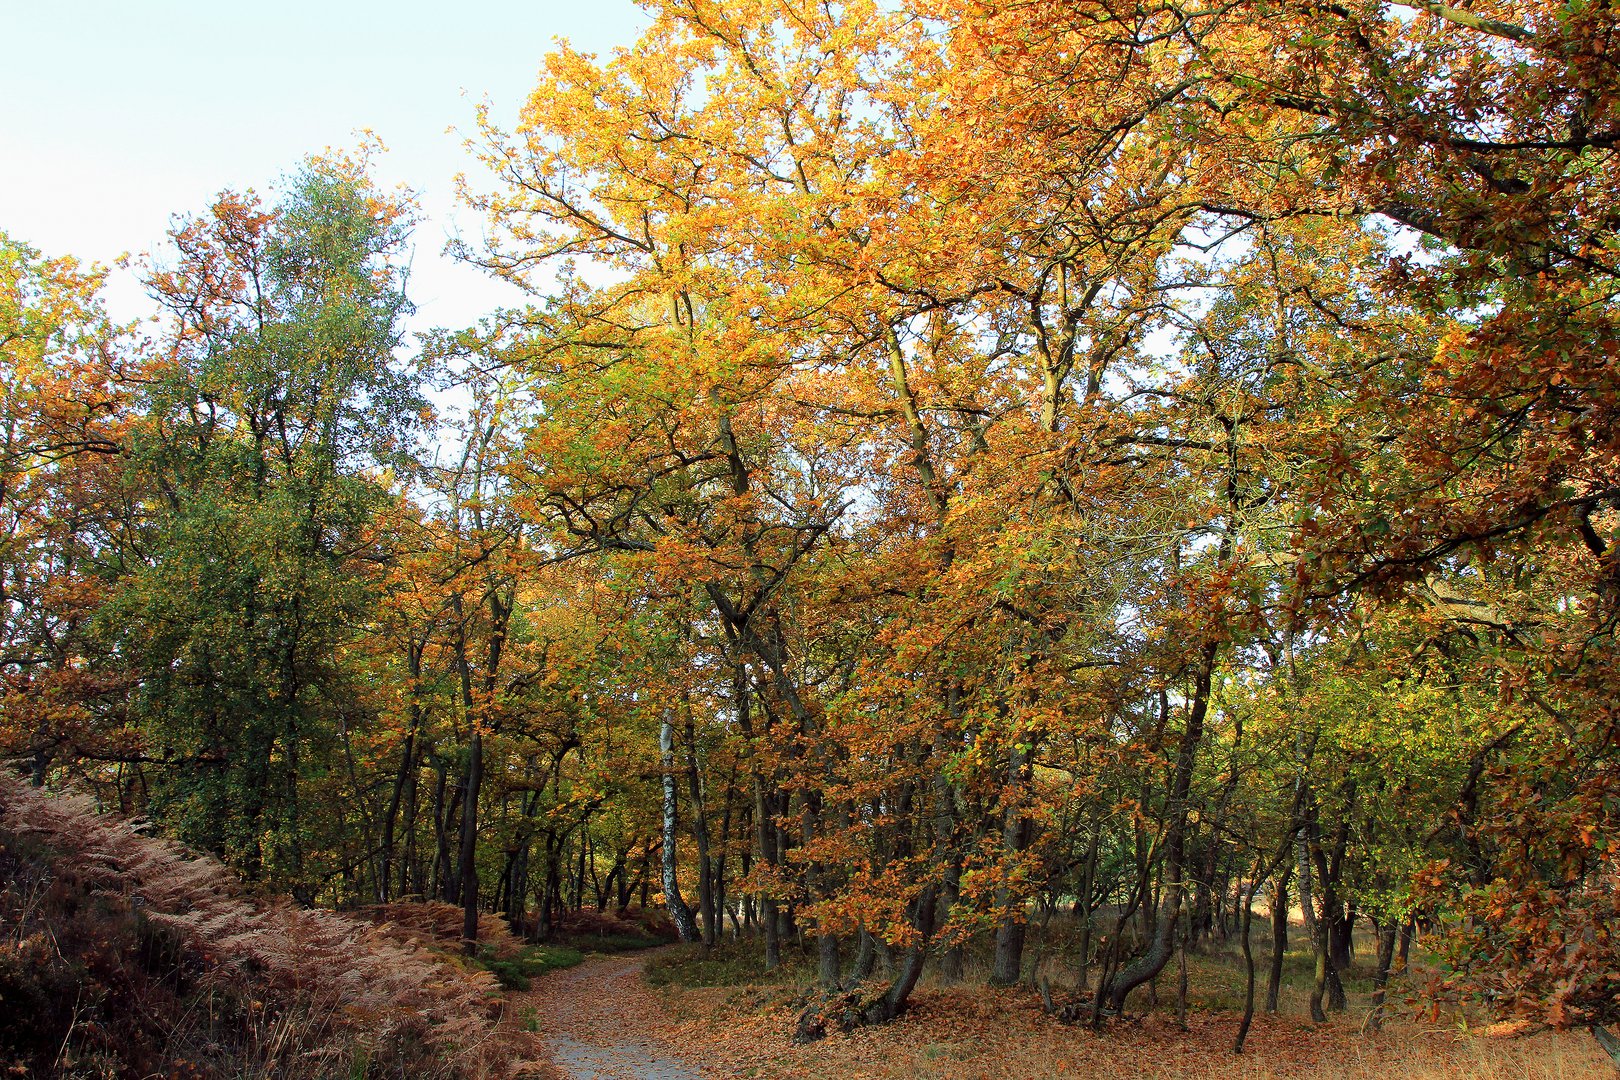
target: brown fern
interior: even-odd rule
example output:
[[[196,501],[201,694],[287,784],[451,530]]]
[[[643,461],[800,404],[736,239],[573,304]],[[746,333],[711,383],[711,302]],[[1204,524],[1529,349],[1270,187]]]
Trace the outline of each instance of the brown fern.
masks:
[[[245,898],[237,879],[217,861],[192,854],[170,841],[141,835],[125,820],[97,813],[89,799],[75,794],[48,794],[6,775],[0,777],[0,827],[13,835],[34,837],[88,892],[120,900],[151,923],[171,930],[193,955],[211,986],[234,990],[264,1015],[256,1062],[243,1075],[326,1075],[351,1072],[356,1063],[411,1060],[411,1075],[480,1078],[510,1075],[517,1070],[511,1037],[498,1030],[499,988],[491,974],[463,967],[443,951],[426,947],[427,930],[440,937],[435,914],[391,906],[407,920],[374,922],[352,916]],[[517,946],[504,927],[490,927],[491,939]]]

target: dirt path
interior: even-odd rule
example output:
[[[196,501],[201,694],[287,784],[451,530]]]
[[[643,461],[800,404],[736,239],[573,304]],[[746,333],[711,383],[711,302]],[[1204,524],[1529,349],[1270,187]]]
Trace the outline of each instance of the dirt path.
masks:
[[[640,979],[646,955],[596,957],[568,970],[537,979],[530,991],[511,995],[507,1015],[534,1030],[545,1051],[569,1080],[707,1080],[703,1071],[678,1059],[656,1032],[662,1017],[662,1006]]]

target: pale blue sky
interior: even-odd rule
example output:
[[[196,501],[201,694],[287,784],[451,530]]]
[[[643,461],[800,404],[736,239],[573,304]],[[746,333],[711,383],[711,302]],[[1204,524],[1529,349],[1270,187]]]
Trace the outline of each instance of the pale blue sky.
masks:
[[[353,144],[356,128],[372,128],[391,150],[380,162],[379,179],[405,182],[420,193],[427,219],[417,231],[412,293],[419,306],[418,327],[464,325],[509,295],[471,270],[441,258],[443,240],[457,225],[476,236],[478,219],[454,205],[453,177],[475,166],[448,127],[471,128],[473,101],[488,94],[499,116],[512,117],[532,86],[540,59],[557,36],[600,55],[633,42],[647,17],[628,0],[463,0],[455,5],[412,0],[289,0],[276,4],[183,0],[0,0],[0,228],[46,252],[105,262],[160,245],[171,214],[200,210],[222,187],[266,189],[310,151]],[[110,292],[115,316],[130,318],[145,310],[138,286],[119,279]]]

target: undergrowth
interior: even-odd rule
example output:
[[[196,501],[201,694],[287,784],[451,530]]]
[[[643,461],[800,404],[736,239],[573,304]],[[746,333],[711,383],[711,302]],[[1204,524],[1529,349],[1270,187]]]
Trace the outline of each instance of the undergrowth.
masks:
[[[43,793],[8,775],[0,775],[0,1074],[45,1077],[272,1077],[299,1080],[333,1077],[485,1078],[510,1073],[514,1055],[493,1023],[500,996],[495,979],[358,918],[246,898],[234,876],[212,859],[198,858],[169,842],[140,835],[126,821],[96,814],[86,798]]]

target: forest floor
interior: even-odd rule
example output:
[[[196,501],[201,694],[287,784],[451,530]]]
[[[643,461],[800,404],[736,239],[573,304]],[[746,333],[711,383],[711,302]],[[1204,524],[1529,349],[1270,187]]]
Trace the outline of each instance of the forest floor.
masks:
[[[1613,1067],[1585,1033],[1543,1033],[1517,1038],[1501,1037],[1506,1028],[1471,1030],[1456,1017],[1416,1020],[1409,1009],[1376,1033],[1365,1030],[1366,1009],[1357,1007],[1321,1027],[1303,1018],[1291,986],[1280,1017],[1257,1017],[1243,1056],[1230,1053],[1239,1016],[1221,1001],[1224,963],[1193,971],[1192,1009],[1184,1030],[1175,1020],[1173,1000],[1142,1016],[1109,1024],[1100,1032],[1058,1022],[1042,1010],[1039,995],[1027,990],[990,990],[981,985],[925,986],[914,995],[912,1008],[895,1023],[794,1047],[789,1039],[802,992],[795,980],[755,980],[747,965],[682,947],[635,955],[606,957],[536,980],[533,991],[512,995],[507,1013],[535,1036],[566,1080],[732,1080],[1045,1080],[1056,1077],[1251,1080],[1399,1077],[1409,1080],[1474,1077],[1484,1080],[1614,1080]]]
[[[1299,1018],[1257,1018],[1242,1057],[1230,1053],[1237,1015],[1191,1012],[1184,1031],[1171,1014],[1159,1013],[1106,1026],[1100,1033],[1056,1021],[1042,1011],[1035,993],[962,988],[918,991],[907,1014],[886,1027],[833,1035],[807,1046],[790,1045],[793,1009],[759,1008],[744,994],[719,990],[681,991],[671,996],[677,1022],[668,1039],[704,1062],[712,1076],[788,1080],[1021,1080],[1148,1078],[1155,1080],[1315,1080],[1399,1077],[1408,1080],[1613,1080],[1614,1070],[1586,1033],[1544,1034],[1518,1039],[1491,1038],[1397,1022],[1374,1035],[1342,1022],[1319,1027]]]

